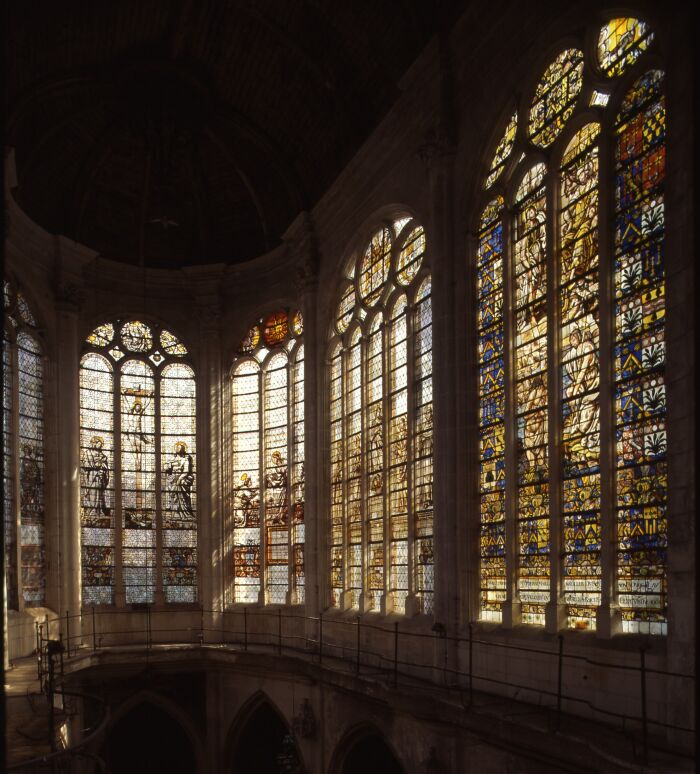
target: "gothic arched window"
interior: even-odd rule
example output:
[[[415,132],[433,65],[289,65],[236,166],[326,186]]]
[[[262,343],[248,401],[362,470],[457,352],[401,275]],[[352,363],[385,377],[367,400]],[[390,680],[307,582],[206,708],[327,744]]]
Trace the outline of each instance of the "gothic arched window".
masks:
[[[45,602],[44,466],[43,350],[39,339],[37,321],[21,290],[17,289],[12,281],[4,279],[3,395],[3,460],[5,573],[7,609],[43,606]]]
[[[232,416],[232,514],[230,537],[233,555],[233,588],[232,599],[233,603],[302,604],[305,599],[304,540],[304,367],[303,320],[299,311],[278,310],[261,319],[253,325],[242,341],[231,372]]]
[[[80,365],[82,604],[151,603],[155,601],[193,603],[197,601],[196,433],[196,386],[186,347],[171,332],[156,325],[132,319],[122,319],[100,325],[87,337]]]
[[[330,422],[330,599],[332,607],[382,612],[432,612],[434,591],[432,482],[433,478],[432,349],[431,286],[424,229],[409,217],[380,227],[362,253],[351,262],[343,280],[329,346]]]
[[[666,461],[664,366],[664,278],[663,274],[665,122],[662,72],[651,68],[653,34],[646,22],[616,17],[599,29],[593,57],[574,47],[563,50],[544,71],[531,100],[512,115],[486,174],[484,187],[488,200],[480,219],[477,256],[478,344],[480,375],[480,619],[500,622],[504,603],[510,606],[513,621],[543,625],[549,616],[554,628],[593,629],[600,607],[620,610],[623,632],[666,632]],[[614,539],[615,551],[604,555],[605,534]]]

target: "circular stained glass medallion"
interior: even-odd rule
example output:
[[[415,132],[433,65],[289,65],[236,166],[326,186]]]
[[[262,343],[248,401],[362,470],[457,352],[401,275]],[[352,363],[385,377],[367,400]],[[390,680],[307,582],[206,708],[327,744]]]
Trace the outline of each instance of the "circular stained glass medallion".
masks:
[[[280,310],[273,313],[266,318],[263,324],[263,338],[266,344],[271,347],[282,344],[286,338],[289,330],[289,322],[287,312]]]
[[[372,306],[379,300],[389,272],[391,249],[391,238],[389,230],[384,228],[374,235],[364,255],[361,264],[359,281],[361,298],[367,305]]]
[[[140,321],[129,321],[122,326],[121,333],[122,342],[125,348],[132,352],[146,352],[150,350],[153,344],[153,338],[151,330],[148,326]]]

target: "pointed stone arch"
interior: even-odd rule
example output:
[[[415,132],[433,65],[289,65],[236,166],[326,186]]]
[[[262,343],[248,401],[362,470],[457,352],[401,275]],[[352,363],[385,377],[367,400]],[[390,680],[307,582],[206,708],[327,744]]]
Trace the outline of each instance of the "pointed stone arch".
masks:
[[[394,747],[377,727],[369,723],[361,723],[348,729],[334,750],[329,769],[329,774],[353,774],[357,771],[380,771],[384,774],[403,774],[407,771]]]
[[[222,770],[228,774],[241,774],[248,771],[255,771],[259,774],[273,774],[277,769],[273,768],[277,755],[284,754],[295,756],[299,764],[298,772],[306,772],[304,762],[290,726],[286,718],[272,699],[264,691],[260,690],[249,697],[237,713],[227,733],[223,757]],[[262,732],[267,723],[268,739]]]
[[[181,707],[158,694],[148,690],[143,690],[132,696],[117,707],[113,713],[108,727],[106,731],[103,750],[105,759],[109,757],[109,744],[114,732],[120,724],[128,718],[131,713],[151,707],[183,731],[191,750],[193,769],[188,769],[199,774],[203,774],[207,769],[205,751],[203,741],[192,719]],[[138,769],[129,767],[130,774],[138,774]],[[135,749],[136,745],[130,744],[130,749]],[[118,774],[119,769],[114,769],[114,774]]]

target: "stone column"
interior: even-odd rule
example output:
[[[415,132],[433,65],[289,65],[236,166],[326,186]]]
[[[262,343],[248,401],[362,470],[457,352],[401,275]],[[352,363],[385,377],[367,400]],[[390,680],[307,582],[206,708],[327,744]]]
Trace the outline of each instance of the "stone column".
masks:
[[[81,596],[80,521],[79,365],[80,345],[78,337],[78,313],[82,298],[82,290],[77,284],[66,280],[59,280],[57,288],[56,382],[57,394],[57,446],[60,571],[61,580],[58,612],[63,615],[68,610],[72,614],[80,612]],[[80,633],[76,622],[71,621],[71,635]]]
[[[618,597],[616,580],[617,570],[617,539],[615,481],[615,407],[613,399],[615,380],[613,364],[613,356],[615,336],[614,303],[614,230],[615,226],[614,209],[614,190],[604,182],[612,179],[614,166],[614,137],[608,132],[602,132],[599,147],[599,258],[599,296],[601,300],[599,311],[599,390],[601,398],[600,417],[600,512],[601,546],[600,556],[601,572],[601,602],[596,612],[596,635],[603,640],[621,632],[621,615],[617,601]]]
[[[460,622],[460,603],[462,589],[453,580],[461,576],[458,569],[459,544],[458,518],[464,518],[464,508],[458,508],[456,457],[457,448],[456,409],[456,359],[457,355],[454,294],[455,278],[454,264],[452,179],[454,155],[452,147],[443,142],[434,142],[422,150],[427,163],[430,193],[430,223],[426,233],[432,273],[433,351],[434,481],[433,489],[434,525],[435,599],[434,617],[436,621],[445,625],[449,633],[454,633]]]
[[[567,626],[567,607],[564,601],[562,554],[563,550],[561,507],[561,480],[562,462],[558,431],[561,414],[560,363],[559,329],[560,321],[557,286],[558,236],[558,224],[555,214],[557,210],[558,171],[550,169],[545,179],[546,191],[546,241],[547,249],[546,266],[547,288],[546,298],[547,320],[547,363],[548,449],[547,453],[549,498],[549,557],[550,573],[549,600],[545,605],[545,632],[555,634]]]
[[[303,338],[304,346],[304,403],[305,407],[304,422],[305,439],[304,448],[305,493],[304,501],[305,545],[304,549],[305,577],[305,603],[307,615],[315,616],[323,609],[327,582],[327,575],[325,566],[326,544],[325,514],[319,510],[320,490],[324,480],[322,473],[326,468],[323,456],[323,433],[326,425],[324,396],[322,387],[324,378],[324,353],[319,344],[317,309],[318,271],[318,254],[313,225],[309,214],[305,213],[300,226],[300,232],[295,241],[298,262],[297,285],[304,324]],[[309,622],[307,626],[307,637],[315,636],[315,624]]]
[[[218,611],[213,615],[204,614],[204,626],[218,631],[221,624],[219,612],[225,608],[224,583],[225,562],[223,532],[224,523],[223,476],[222,464],[224,451],[223,436],[225,425],[222,421],[222,361],[220,327],[221,305],[219,295],[221,270],[219,266],[213,274],[208,268],[206,275],[192,269],[187,272],[197,284],[194,292],[199,323],[199,344],[196,361],[197,405],[197,484],[199,601],[205,611]]]
[[[698,673],[697,641],[697,574],[698,570],[697,513],[697,298],[697,247],[694,241],[697,203],[693,188],[697,185],[693,161],[697,151],[693,125],[694,89],[690,76],[695,27],[690,18],[690,6],[673,15],[671,40],[675,41],[669,52],[666,86],[668,111],[666,204],[666,278],[667,286],[666,367],[668,455],[668,617],[667,668],[684,676]],[[666,722],[685,728],[693,727],[695,681],[686,677],[668,678],[666,699],[669,707]],[[668,742],[684,750],[692,750],[693,734],[669,729]]]

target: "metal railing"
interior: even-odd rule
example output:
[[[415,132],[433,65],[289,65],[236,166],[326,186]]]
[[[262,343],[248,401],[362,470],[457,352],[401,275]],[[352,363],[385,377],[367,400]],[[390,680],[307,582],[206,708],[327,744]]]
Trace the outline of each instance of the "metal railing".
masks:
[[[92,761],[94,765],[93,772],[107,773],[107,767],[102,759],[87,748],[99,739],[107,727],[109,719],[109,706],[102,698],[85,692],[67,690],[64,685],[64,656],[66,652],[61,631],[57,639],[49,636],[51,622],[47,617],[44,622],[36,622],[36,648],[38,678],[42,694],[27,694],[27,698],[41,696],[46,698],[47,741],[51,752],[28,760],[18,761],[7,766],[6,771],[27,774],[60,774],[73,771],[75,762],[82,758]],[[69,700],[77,700],[84,703],[87,699],[100,706],[101,710],[93,728],[82,728],[82,738],[76,743],[59,749],[59,728],[56,722],[68,718]],[[65,620],[69,626],[70,616]]]
[[[177,644],[212,645],[239,650],[303,656],[325,667],[384,679],[389,687],[417,685],[440,692],[458,691],[465,709],[474,709],[475,682],[483,693],[493,693],[496,686],[507,689],[499,694],[512,697],[524,692],[537,696],[538,706],[550,713],[552,731],[561,728],[564,703],[586,706],[596,720],[602,717],[628,734],[641,734],[639,753],[645,762],[648,756],[650,730],[657,729],[692,735],[695,729],[649,717],[648,682],[651,675],[668,680],[695,680],[693,675],[648,667],[644,646],[638,650],[638,664],[607,662],[565,650],[565,638],[560,635],[554,649],[475,637],[471,623],[466,637],[449,635],[441,625],[434,626],[432,633],[418,632],[394,622],[387,627],[359,617],[352,619],[330,615],[307,616],[285,610],[243,607],[226,610],[155,608],[147,604],[126,609],[101,609],[93,607],[76,614],[69,613],[36,624],[39,679],[47,670],[45,645],[50,626],[58,626],[67,658],[126,645],[146,647],[147,655],[156,646]],[[589,696],[564,691],[564,675],[575,664],[593,667],[608,674],[638,673],[637,715],[596,705]],[[529,684],[495,676],[490,670],[479,668],[479,659],[495,649],[545,659],[545,679]],[[448,663],[448,645],[463,654],[467,669],[456,668]],[[412,661],[401,654],[417,652],[414,643],[424,641],[423,659]],[[442,642],[442,659],[435,646]],[[111,625],[128,616],[123,625]],[[156,625],[160,616],[165,626]],[[180,627],[172,623],[185,619]],[[549,689],[540,683],[550,681]]]

